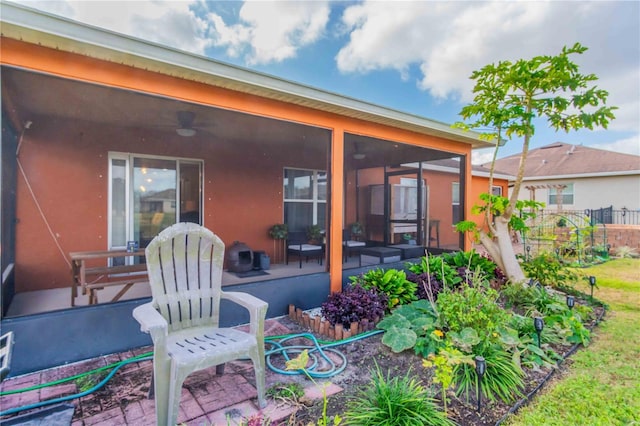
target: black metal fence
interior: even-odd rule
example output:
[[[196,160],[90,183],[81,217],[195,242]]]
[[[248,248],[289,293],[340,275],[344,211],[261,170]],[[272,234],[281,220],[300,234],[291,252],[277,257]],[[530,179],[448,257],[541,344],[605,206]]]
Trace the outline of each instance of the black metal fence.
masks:
[[[631,210],[626,208],[618,209],[613,209],[613,206],[596,209],[586,209],[582,211],[572,210],[564,210],[560,211],[554,210],[545,210],[540,213],[543,215],[557,215],[582,216],[588,219],[591,226],[602,224],[640,225],[640,210]]]

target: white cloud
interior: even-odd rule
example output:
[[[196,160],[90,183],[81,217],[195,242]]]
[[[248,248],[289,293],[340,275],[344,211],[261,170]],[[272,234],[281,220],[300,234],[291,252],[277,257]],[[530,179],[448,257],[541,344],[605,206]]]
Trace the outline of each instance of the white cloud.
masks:
[[[588,145],[591,147],[594,148],[604,149],[621,153],[631,154],[640,156],[640,134],[639,134],[632,137],[607,143],[602,143]]]
[[[350,42],[340,50],[336,57],[338,68],[344,72],[365,72],[389,68],[404,72],[407,66],[413,63],[423,61],[425,53],[431,50],[437,42],[437,38],[428,37],[430,33],[436,33],[446,29],[446,22],[438,18],[454,13],[455,7],[447,3],[429,3],[428,6],[419,2],[394,2],[390,8],[390,3],[373,1],[347,7],[342,17],[342,23],[346,31],[350,33]],[[431,7],[440,11],[437,16],[431,13]]]
[[[221,16],[211,13],[210,17],[216,32],[214,39],[214,45],[226,48],[229,55],[236,57],[248,51],[246,59],[249,64],[263,64],[271,62],[277,62],[294,57],[299,48],[316,42],[323,34],[329,18],[330,9],[328,3],[323,1],[300,1],[296,2],[245,2],[239,12],[240,23],[227,25]]]
[[[640,80],[639,27],[640,5],[636,2],[398,2],[390,8],[387,2],[366,1],[346,8],[342,18],[343,24],[351,31],[349,41],[336,56],[337,66],[343,72],[368,72],[385,69],[394,69],[403,73],[412,64],[418,65],[422,74],[417,82],[418,87],[443,100],[452,99],[467,103],[472,99],[472,82],[469,77],[473,71],[489,63],[548,54],[557,54],[563,46],[578,42],[590,48],[585,54],[573,57],[583,73],[594,73],[601,79],[596,84],[610,93],[609,105],[617,105],[616,118],[611,124],[611,130],[637,131],[640,127]]]
[[[135,1],[23,1],[23,4],[89,24],[194,53],[204,54],[208,46],[224,47],[230,57],[243,57],[248,64],[262,64],[276,62],[295,57],[298,49],[316,42],[324,33],[330,14],[329,4],[325,1],[252,1],[243,3],[237,14],[232,14],[228,24],[221,14],[203,12],[208,6],[204,1],[139,0]]]
[[[22,4],[92,25],[191,52],[203,54],[209,42],[207,32],[208,26],[206,22],[197,16],[191,9],[194,2],[182,1],[145,0],[131,1],[111,1],[99,0],[97,1],[21,1]]]
[[[472,157],[471,161],[473,165],[480,165],[490,163],[493,157],[494,148],[489,148],[485,149],[476,150],[472,151]]]

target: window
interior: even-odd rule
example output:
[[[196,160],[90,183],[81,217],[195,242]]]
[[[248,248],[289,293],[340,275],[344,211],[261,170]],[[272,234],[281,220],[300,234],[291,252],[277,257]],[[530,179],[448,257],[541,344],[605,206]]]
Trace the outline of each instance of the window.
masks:
[[[502,189],[504,189],[500,186],[492,186],[492,195],[497,196],[502,196]]]
[[[570,205],[574,204],[574,188],[573,183],[568,183],[565,188],[561,190],[561,201],[560,199],[562,205]],[[551,187],[549,189],[548,205],[557,205],[558,203],[557,196],[559,191],[555,188]]]
[[[118,153],[110,153],[109,222],[109,247],[113,249],[126,247],[127,241],[138,241],[140,247],[145,247],[162,230],[179,221],[202,223],[202,161],[140,156]]]
[[[296,169],[284,169],[283,191],[284,197],[284,220],[290,231],[302,231],[307,229],[311,225],[317,224],[324,228],[326,215],[327,185],[327,174],[323,171]]]
[[[452,224],[454,225],[461,220],[460,203],[460,186],[459,182],[452,182]]]

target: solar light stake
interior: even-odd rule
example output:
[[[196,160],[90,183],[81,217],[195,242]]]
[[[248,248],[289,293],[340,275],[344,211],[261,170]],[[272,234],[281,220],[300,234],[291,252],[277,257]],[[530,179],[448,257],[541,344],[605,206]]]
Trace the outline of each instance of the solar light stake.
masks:
[[[542,318],[540,317],[535,317],[534,320],[534,326],[537,336],[538,342],[538,346],[540,349],[541,343],[541,333],[544,327],[544,322]]]
[[[572,310],[575,304],[575,300],[573,296],[568,295],[566,299],[566,303],[569,308]]]
[[[475,356],[475,367],[477,375],[477,411],[479,412],[481,408],[481,388],[482,378],[485,373],[486,369],[486,364],[485,359],[481,356]]]
[[[591,296],[590,294],[591,300],[593,303],[593,294],[594,288],[596,285],[596,277],[594,276],[589,276],[589,282],[591,290]]]

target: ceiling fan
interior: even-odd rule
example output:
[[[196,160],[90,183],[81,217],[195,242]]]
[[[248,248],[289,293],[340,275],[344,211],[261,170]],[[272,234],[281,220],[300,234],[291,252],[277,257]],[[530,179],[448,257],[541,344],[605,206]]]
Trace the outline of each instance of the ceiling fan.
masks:
[[[360,151],[357,142],[354,142],[355,150],[354,148],[353,159],[358,160],[363,160],[365,157],[366,159],[366,154]]]
[[[194,136],[197,132],[193,127],[193,123],[195,118],[195,113],[191,111],[186,111],[177,111],[177,118],[179,127],[175,129],[177,134],[183,137],[190,137]]]

